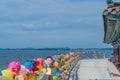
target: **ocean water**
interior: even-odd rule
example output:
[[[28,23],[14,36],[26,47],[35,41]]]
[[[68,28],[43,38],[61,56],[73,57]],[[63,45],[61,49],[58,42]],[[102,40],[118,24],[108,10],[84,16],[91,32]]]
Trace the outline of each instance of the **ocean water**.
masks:
[[[105,53],[105,58],[108,58],[113,51],[112,49],[74,49],[70,50],[0,50],[0,70],[6,69],[8,65],[11,61],[18,61],[22,64],[27,60],[28,60],[41,57],[43,58],[47,58],[45,57],[55,55],[61,53],[65,54],[71,52],[77,51],[78,52],[82,52],[82,56],[81,59],[92,58],[90,59],[94,58],[93,56],[93,52],[96,51],[97,53],[97,58],[102,58],[104,57],[100,54],[103,52]],[[85,53],[89,51],[89,57],[87,56],[88,54]]]

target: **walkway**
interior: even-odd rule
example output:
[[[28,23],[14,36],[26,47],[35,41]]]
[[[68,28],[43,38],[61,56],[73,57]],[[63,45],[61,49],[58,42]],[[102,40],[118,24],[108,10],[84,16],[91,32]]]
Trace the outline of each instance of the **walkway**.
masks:
[[[107,59],[84,59],[86,60],[81,60],[81,62],[80,66],[78,70],[78,74],[77,72],[78,76],[78,80],[115,80],[111,74],[110,75],[110,70],[108,66],[108,62]]]

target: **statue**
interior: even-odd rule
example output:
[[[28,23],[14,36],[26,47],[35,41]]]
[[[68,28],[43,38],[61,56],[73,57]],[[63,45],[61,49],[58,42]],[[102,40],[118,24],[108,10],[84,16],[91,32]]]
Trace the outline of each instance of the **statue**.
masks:
[[[113,5],[113,1],[111,0],[107,0],[107,2],[108,6],[112,6]]]
[[[104,25],[104,33],[105,31],[104,38],[104,43],[111,44],[112,44],[114,48],[120,47],[120,2],[114,2],[111,0],[107,0],[108,8],[107,6],[107,10],[106,8],[103,13]]]

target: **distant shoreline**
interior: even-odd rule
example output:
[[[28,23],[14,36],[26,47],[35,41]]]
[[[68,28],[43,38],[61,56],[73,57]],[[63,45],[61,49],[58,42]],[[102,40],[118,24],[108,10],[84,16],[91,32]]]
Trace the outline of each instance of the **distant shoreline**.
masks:
[[[105,50],[105,49],[109,50],[113,50],[113,48],[0,48],[0,50],[92,50],[90,49],[97,50]]]

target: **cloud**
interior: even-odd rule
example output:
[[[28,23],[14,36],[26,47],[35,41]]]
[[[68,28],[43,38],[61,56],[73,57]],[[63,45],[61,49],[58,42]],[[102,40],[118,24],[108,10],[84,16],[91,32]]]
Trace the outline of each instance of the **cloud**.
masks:
[[[67,3],[59,3],[59,0],[22,0],[18,1],[14,0],[7,1],[9,0],[2,0],[2,1],[4,5],[5,6],[0,5],[2,6],[1,9],[0,22],[6,22],[4,23],[9,22],[34,22],[39,21],[39,22],[52,20],[54,21],[58,20],[56,21],[67,21],[69,19],[80,17],[84,17],[89,15],[90,16],[94,16],[94,15],[98,16],[101,12],[102,14],[102,10],[104,6],[103,3],[101,3],[90,1],[92,2],[86,1],[83,2],[79,0],[75,0],[80,2],[76,3],[74,3],[68,0],[67,2],[65,1],[66,0],[62,1]],[[74,22],[74,19],[73,20]]]
[[[95,2],[91,1],[91,2],[89,1],[88,3],[88,1],[76,3],[69,2],[65,3],[59,3],[54,0],[43,0],[45,1],[41,0],[22,0],[18,1],[14,0],[11,1],[5,0],[4,3],[5,6],[3,6],[1,7],[2,11],[3,14],[0,14],[11,18],[20,18],[22,15],[22,17],[36,15],[45,15],[43,14],[47,15],[45,14],[52,15],[73,15],[78,14],[76,15],[80,14],[78,15],[88,14],[89,11],[89,15],[92,11],[89,10],[93,10],[101,7],[99,6],[104,4],[102,3]],[[14,7],[13,5],[14,3]],[[87,6],[88,5],[90,6]],[[94,7],[95,6],[97,7]],[[89,9],[90,8],[92,9]]]
[[[1,0],[0,3],[0,10],[1,8],[0,15],[0,36],[3,36],[1,41],[0,39],[1,48],[5,43],[5,47],[11,46],[8,45],[12,45],[11,48],[12,47],[27,47],[25,46],[42,47],[69,47],[87,47],[87,44],[95,45],[98,47],[100,47],[96,44],[102,45],[103,35],[103,29],[102,14],[103,10],[106,6],[106,2],[103,0],[90,0],[92,1],[86,0],[18,0]],[[13,45],[12,44],[15,42],[17,42]],[[6,37],[7,39],[4,38]]]

